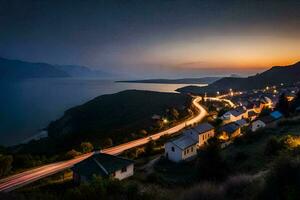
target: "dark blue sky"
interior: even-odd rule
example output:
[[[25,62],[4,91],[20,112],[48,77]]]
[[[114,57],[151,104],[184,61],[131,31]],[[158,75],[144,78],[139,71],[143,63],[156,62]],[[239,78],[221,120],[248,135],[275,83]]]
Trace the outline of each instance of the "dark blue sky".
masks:
[[[140,0],[74,1],[60,1],[0,0],[0,56],[8,58],[44,62],[55,64],[78,64],[106,70],[146,76],[190,76],[201,73],[253,72],[272,65],[290,64],[300,59],[300,1],[259,1],[241,0],[237,1],[171,0],[158,1],[154,0],[144,1]]]

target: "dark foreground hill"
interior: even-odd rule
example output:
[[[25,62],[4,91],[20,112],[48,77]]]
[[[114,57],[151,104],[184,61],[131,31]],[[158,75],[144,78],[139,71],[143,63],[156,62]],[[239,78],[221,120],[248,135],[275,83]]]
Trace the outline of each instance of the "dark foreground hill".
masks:
[[[239,78],[229,77],[223,78],[205,87],[189,86],[177,89],[177,91],[185,93],[213,93],[217,91],[227,91],[231,88],[235,90],[246,90],[260,88],[270,85],[277,85],[282,83],[287,84],[292,84],[300,81],[300,62],[287,66],[276,66],[262,73],[252,76],[245,78]]]
[[[51,123],[48,127],[49,137],[43,141],[36,142],[36,144],[27,145],[27,149],[31,150],[35,149],[41,152],[54,151],[63,151],[78,147],[81,142],[88,141],[99,147],[109,146],[112,141],[114,145],[129,141],[133,139],[139,138],[168,127],[171,123],[181,119],[189,115],[188,108],[190,107],[192,98],[190,96],[176,93],[165,93],[148,91],[129,90],[113,94],[100,96],[82,105],[74,107],[66,111],[61,118]],[[161,121],[152,120],[152,115],[159,115],[168,119],[168,123],[160,123]]]

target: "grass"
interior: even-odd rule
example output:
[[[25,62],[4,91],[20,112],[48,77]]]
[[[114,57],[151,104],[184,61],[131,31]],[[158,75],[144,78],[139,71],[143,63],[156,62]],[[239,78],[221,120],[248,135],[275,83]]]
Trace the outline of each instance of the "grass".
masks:
[[[266,145],[270,139],[270,138],[275,137],[279,139],[287,135],[300,135],[300,124],[298,123],[290,122],[293,120],[285,120],[289,123],[284,122],[283,124],[279,124],[276,128],[270,129],[265,129],[261,131],[254,133],[248,133],[253,135],[246,136],[246,138],[241,138],[241,141],[236,141],[231,145],[223,150],[222,154],[229,165],[234,172],[249,172],[254,173],[261,170],[269,168],[269,167],[273,160],[273,157],[267,156],[265,154],[265,149]]]
[[[196,169],[195,168],[195,161],[192,161],[184,163],[175,163],[168,160],[164,158],[162,158],[154,165],[155,173],[162,179],[165,184],[170,185],[185,185],[189,184],[194,181],[196,181],[197,173]]]

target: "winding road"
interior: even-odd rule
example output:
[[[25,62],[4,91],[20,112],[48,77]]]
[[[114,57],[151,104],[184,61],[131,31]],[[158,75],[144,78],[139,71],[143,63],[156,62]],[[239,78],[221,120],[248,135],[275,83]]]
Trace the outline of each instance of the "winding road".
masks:
[[[223,98],[224,97],[205,97],[204,100],[218,101],[222,101],[228,103],[231,107],[235,107],[236,106],[231,100]]]
[[[8,192],[28,184],[38,180],[54,174],[62,171],[73,166],[74,164],[78,163],[87,158],[91,156],[94,153],[89,153],[76,158],[71,160],[53,163],[23,172],[0,180],[0,192]],[[183,129],[188,125],[192,125],[199,122],[207,115],[207,111],[198,103],[202,98],[197,96],[193,100],[193,105],[197,108],[199,112],[194,116],[179,124],[171,128],[149,136],[116,146],[102,150],[101,152],[113,155],[117,155],[121,153],[126,150],[148,143],[151,140],[158,140],[161,136],[173,134]]]

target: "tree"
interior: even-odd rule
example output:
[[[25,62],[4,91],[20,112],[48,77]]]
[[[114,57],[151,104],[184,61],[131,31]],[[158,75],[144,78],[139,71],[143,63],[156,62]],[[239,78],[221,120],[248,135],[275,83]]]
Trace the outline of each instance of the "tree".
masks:
[[[276,155],[280,152],[279,151],[283,149],[283,145],[282,144],[277,138],[273,137],[271,138],[270,138],[266,145],[265,150],[265,154],[267,155],[274,156],[272,155]]]
[[[0,155],[0,177],[2,177],[8,174],[10,171],[12,167],[13,157],[10,155],[6,155],[4,156]]]
[[[113,142],[111,138],[105,138],[102,143],[102,147],[105,148],[107,148],[113,146]]]
[[[276,110],[280,111],[282,113],[286,116],[290,115],[289,114],[289,103],[287,98],[286,97],[285,93],[282,93],[279,98],[279,100],[276,106]]]
[[[142,135],[147,135],[149,133],[144,129],[142,129],[138,132]]]
[[[154,150],[156,143],[155,141],[151,139],[146,145],[145,148],[145,154],[148,155],[152,155],[154,152]]]
[[[296,108],[300,106],[300,91],[299,91],[296,96],[293,100],[291,104],[291,109],[294,113],[296,109]]]
[[[71,159],[76,157],[80,155],[80,152],[77,151],[73,149],[69,151],[68,151],[65,156],[66,159]]]
[[[82,153],[88,153],[92,151],[93,151],[94,147],[93,146],[90,142],[83,142],[82,141],[81,146]]]
[[[259,113],[259,117],[263,117],[269,115],[271,113],[271,109],[269,108],[263,108],[260,114]]]
[[[213,180],[213,181],[217,180],[221,180],[225,178],[227,173],[229,172],[228,167],[226,163],[223,159],[220,152],[221,151],[219,142],[218,142],[216,138],[212,138],[208,140],[208,143],[198,156],[197,160],[196,169],[197,167],[198,177],[200,179],[209,180]]]
[[[175,108],[171,108],[170,111],[170,113],[173,119],[178,119],[180,114],[179,113]]]

